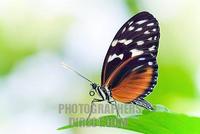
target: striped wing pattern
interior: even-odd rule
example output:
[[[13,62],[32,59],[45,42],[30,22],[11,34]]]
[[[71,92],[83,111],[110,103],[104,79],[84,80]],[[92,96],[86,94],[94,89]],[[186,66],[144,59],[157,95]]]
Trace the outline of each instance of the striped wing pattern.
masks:
[[[129,102],[139,97],[144,97],[150,93],[153,89],[156,84],[158,73],[157,75],[158,66],[156,60],[159,43],[160,33],[158,22],[150,13],[146,12],[140,12],[127,21],[119,30],[113,40],[106,55],[103,66],[102,70],[101,85],[111,90],[113,98],[119,101],[124,102]]]

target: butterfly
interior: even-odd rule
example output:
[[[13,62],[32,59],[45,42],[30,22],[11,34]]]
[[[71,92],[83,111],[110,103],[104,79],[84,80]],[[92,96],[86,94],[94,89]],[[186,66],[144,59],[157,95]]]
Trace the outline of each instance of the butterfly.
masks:
[[[96,92],[100,98],[94,98],[91,104],[93,104],[96,102],[106,101],[111,104],[116,104],[116,101],[128,104],[132,103],[150,110],[153,110],[153,106],[147,101],[144,98],[152,92],[157,82],[158,72],[158,67],[156,59],[158,51],[160,34],[160,30],[158,22],[153,15],[145,11],[144,11],[137,14],[128,20],[119,30],[115,36],[108,50],[104,60],[101,77],[101,84],[99,85],[91,81],[76,71],[71,68],[74,71],[79,75],[90,82],[92,87],[90,94],[92,97]],[[91,112],[89,116],[90,118]]]

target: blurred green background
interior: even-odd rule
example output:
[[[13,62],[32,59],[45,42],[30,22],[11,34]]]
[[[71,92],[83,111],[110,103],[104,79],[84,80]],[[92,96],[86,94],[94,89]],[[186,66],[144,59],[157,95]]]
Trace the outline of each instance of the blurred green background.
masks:
[[[0,133],[5,134],[18,133],[23,134],[30,133],[47,134],[62,133],[84,134],[93,132],[100,133],[132,133],[127,131],[108,128],[85,128],[62,132],[54,130],[58,127],[67,123],[67,117],[58,113],[58,104],[63,103],[89,103],[92,98],[88,98],[89,84],[72,73],[63,69],[60,65],[60,62],[64,61],[98,83],[100,83],[100,77],[102,64],[107,50],[114,36],[123,23],[136,13],[142,11],[148,11],[154,15],[160,23],[161,31],[161,37],[158,57],[159,71],[159,78],[158,83],[152,94],[147,97],[151,103],[164,105],[172,111],[179,113],[184,113],[189,115],[200,116],[200,59],[200,44],[199,36],[200,34],[200,18],[199,14],[200,10],[200,1],[196,0],[187,1],[185,0],[162,0],[158,1],[144,0],[40,0],[0,0],[0,107]]]

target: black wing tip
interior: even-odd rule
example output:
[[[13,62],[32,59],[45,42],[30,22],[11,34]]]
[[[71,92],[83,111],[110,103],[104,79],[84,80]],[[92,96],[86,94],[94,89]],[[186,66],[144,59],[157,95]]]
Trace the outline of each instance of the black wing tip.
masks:
[[[141,11],[137,14],[150,14],[151,16],[151,13],[147,11]]]
[[[136,14],[137,15],[144,15],[153,16],[150,12],[146,11],[142,11]]]
[[[153,16],[150,12],[146,11],[142,11],[140,12],[139,12],[135,15],[148,15]]]
[[[138,19],[143,19],[141,18],[146,19],[155,19],[156,20],[156,18],[154,16],[154,15],[147,11],[142,11],[138,13],[133,16],[132,18],[133,20],[133,18],[137,20]]]

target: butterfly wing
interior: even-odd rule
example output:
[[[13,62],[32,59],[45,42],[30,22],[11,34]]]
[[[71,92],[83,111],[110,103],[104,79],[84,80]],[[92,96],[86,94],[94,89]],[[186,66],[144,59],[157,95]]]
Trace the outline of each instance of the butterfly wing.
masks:
[[[102,86],[109,88],[112,92],[113,98],[122,102],[129,102],[134,99],[138,97],[144,97],[151,92],[156,83],[157,77],[157,68],[158,68],[156,60],[157,53],[160,35],[159,30],[158,21],[150,13],[146,12],[141,12],[134,16],[123,25],[117,33],[113,40],[107,53],[103,65],[101,82]]]

